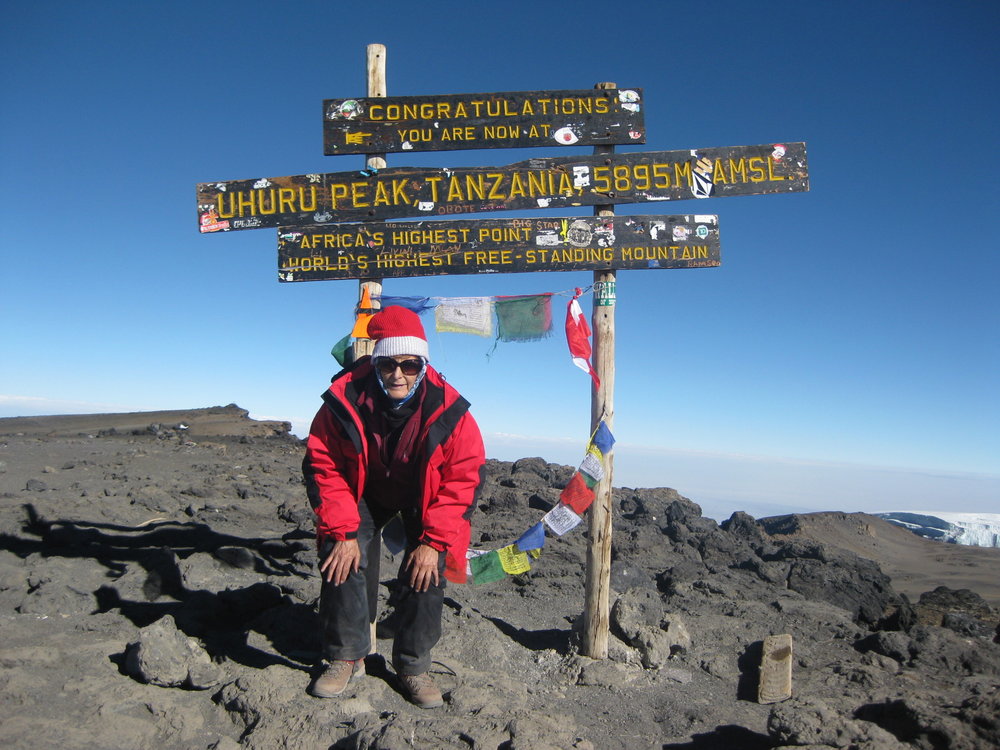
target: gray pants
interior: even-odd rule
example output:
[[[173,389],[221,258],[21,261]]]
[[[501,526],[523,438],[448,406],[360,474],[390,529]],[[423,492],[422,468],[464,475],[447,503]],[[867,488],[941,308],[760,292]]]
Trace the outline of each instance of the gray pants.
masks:
[[[363,658],[370,652],[370,624],[376,619],[381,549],[381,528],[397,513],[371,506],[363,499],[359,504],[360,522],[357,539],[361,554],[359,570],[351,573],[339,587],[323,579],[320,598],[320,617],[323,630],[323,654],[327,660],[355,660]],[[408,554],[418,546],[422,531],[418,510],[403,510],[402,514],[407,541],[395,582],[396,630],[392,654],[392,664],[398,674],[417,675],[429,670],[431,663],[430,652],[440,638],[445,581],[444,577],[445,553],[439,553],[438,567],[440,584],[422,592],[414,591],[409,584],[409,573],[404,567]],[[320,551],[321,562],[328,555],[334,544],[333,540],[326,540]]]

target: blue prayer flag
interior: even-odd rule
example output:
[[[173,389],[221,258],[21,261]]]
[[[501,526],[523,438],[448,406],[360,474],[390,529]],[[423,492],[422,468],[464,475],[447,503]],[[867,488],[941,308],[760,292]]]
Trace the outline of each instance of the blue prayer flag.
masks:
[[[523,534],[515,543],[519,551],[524,552],[542,548],[544,544],[544,526],[542,522],[539,522]]]
[[[430,301],[428,297],[402,296],[395,296],[383,295],[378,298],[383,307],[395,305],[403,307],[415,313],[420,314],[434,306]]]
[[[611,449],[615,443],[615,439],[603,419],[599,425],[592,441],[593,445],[599,449],[605,456]]]
[[[395,555],[404,551],[406,546],[406,534],[404,525],[401,516],[397,514],[382,528],[382,538],[387,548],[391,554]]]

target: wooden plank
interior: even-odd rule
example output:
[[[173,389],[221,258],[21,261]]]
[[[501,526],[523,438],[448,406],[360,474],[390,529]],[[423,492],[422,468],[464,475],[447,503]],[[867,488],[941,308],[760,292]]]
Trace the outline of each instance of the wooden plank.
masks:
[[[718,217],[714,215],[681,215],[659,216],[635,215],[631,216],[420,221],[386,223],[376,222],[281,228],[278,233],[279,280],[287,282],[338,279],[400,277],[435,275],[610,269],[691,268],[719,266],[721,262]]]
[[[792,694],[792,636],[788,634],[766,636],[763,643],[758,692],[758,702],[762,704],[776,703],[790,698]]]
[[[334,222],[450,215],[486,211],[569,207],[807,191],[808,179],[805,143],[789,143],[687,150],[532,159],[502,167],[442,168],[396,168],[205,183],[197,185],[197,205],[200,232],[212,232],[283,226],[307,226]]]
[[[331,155],[363,153],[603,144],[640,144],[645,142],[642,89],[574,90],[337,99],[324,100],[323,105],[324,154]]]

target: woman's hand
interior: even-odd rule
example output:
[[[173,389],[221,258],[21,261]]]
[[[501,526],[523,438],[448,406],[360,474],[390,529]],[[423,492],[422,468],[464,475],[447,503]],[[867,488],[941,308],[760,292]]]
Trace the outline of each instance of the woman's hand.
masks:
[[[422,544],[411,552],[404,567],[410,572],[410,585],[416,592],[425,592],[430,586],[432,582],[436,587],[439,583],[438,563],[439,559],[439,552],[427,544]]]
[[[329,554],[321,564],[320,570],[325,580],[338,586],[345,581],[351,572],[356,572],[359,568],[361,556],[360,550],[357,540],[351,540],[337,541]]]

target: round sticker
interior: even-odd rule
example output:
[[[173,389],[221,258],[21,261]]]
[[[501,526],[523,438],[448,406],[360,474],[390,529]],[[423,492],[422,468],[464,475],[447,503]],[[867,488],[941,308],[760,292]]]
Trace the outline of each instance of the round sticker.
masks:
[[[354,99],[349,99],[343,101],[338,108],[332,110],[329,114],[329,119],[335,119],[339,117],[346,119],[354,119],[362,110],[360,103]]]
[[[581,220],[575,220],[569,227],[567,233],[567,239],[569,243],[576,247],[585,247],[590,244],[593,235],[591,227],[588,222]]]
[[[553,138],[559,143],[563,145],[571,145],[576,143],[579,139],[575,132],[569,127],[564,127],[559,129],[553,134]]]

